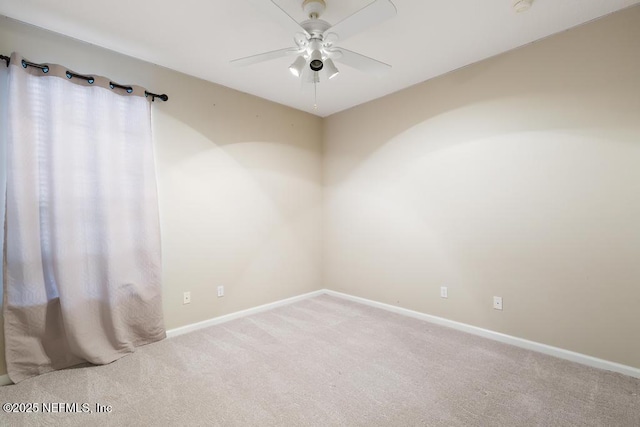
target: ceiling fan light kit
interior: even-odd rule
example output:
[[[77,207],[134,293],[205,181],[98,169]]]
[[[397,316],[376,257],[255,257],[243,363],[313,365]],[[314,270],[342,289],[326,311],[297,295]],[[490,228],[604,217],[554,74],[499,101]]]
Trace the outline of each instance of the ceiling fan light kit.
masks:
[[[335,65],[332,59],[329,58],[325,60],[324,64],[324,68],[325,68],[327,72],[326,74],[328,79],[332,79],[336,76],[338,75],[339,71]]]
[[[323,59],[321,51],[318,49],[314,49],[311,54],[310,57],[309,65],[311,70],[317,72],[322,70],[323,68]]]
[[[390,70],[391,66],[363,55],[335,46],[336,42],[347,38],[396,15],[397,11],[391,0],[374,0],[366,6],[333,26],[320,18],[327,6],[324,0],[305,0],[301,2],[302,9],[309,19],[300,23],[296,21],[272,0],[246,0],[293,32],[295,47],[277,50],[234,60],[232,64],[243,66],[250,65],[290,55],[299,55],[289,67],[291,74],[305,81],[316,83],[320,82],[320,71],[328,79],[334,78],[340,73],[333,60],[364,72],[380,76]],[[305,78],[308,73],[312,75]]]
[[[292,74],[296,77],[300,77],[302,75],[303,69],[306,65],[306,59],[302,56],[298,56],[294,62],[290,65],[289,69]]]

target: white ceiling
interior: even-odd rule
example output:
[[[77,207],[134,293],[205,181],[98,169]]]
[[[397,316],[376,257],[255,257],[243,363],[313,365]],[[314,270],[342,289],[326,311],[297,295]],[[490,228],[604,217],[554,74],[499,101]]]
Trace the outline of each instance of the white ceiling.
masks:
[[[182,0],[178,2],[151,0],[112,0],[100,3],[87,0],[0,0],[0,14],[242,91],[324,117],[401,89],[635,4],[640,0],[535,0],[530,11],[518,14],[512,9],[513,0],[393,0],[398,10],[397,16],[337,45],[393,65],[392,72],[381,78],[367,75],[338,63],[341,74],[328,82],[321,82],[317,88],[318,107],[315,111],[313,85],[303,90],[301,83],[286,70],[293,58],[287,57],[243,68],[231,67],[230,60],[271,50],[293,46],[292,34],[263,15],[246,0]],[[372,0],[326,0],[327,9],[321,18],[334,24],[368,4]],[[299,22],[306,19],[301,8],[302,0],[274,0]]]

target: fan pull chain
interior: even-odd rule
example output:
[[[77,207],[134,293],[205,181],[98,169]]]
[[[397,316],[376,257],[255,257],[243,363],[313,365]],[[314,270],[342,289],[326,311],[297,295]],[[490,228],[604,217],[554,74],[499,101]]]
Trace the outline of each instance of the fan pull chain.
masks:
[[[317,110],[317,81],[314,77],[314,107],[313,105],[314,110]]]

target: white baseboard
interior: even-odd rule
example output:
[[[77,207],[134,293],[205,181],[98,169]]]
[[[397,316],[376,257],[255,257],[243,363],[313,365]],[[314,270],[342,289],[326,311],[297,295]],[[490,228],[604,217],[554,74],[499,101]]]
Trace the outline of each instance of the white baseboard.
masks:
[[[383,303],[330,290],[325,289],[323,293],[333,296],[415,318],[493,340],[553,356],[585,365],[597,368],[616,372],[636,378],[640,378],[640,369],[575,352],[520,338],[485,329],[435,316]]]
[[[3,386],[13,384],[13,382],[12,382],[7,374],[3,375],[0,375],[0,386]]]
[[[324,294],[325,290],[319,290],[262,305],[244,310],[213,318],[203,321],[172,329],[166,331],[167,337],[170,338],[208,327],[265,311]]]

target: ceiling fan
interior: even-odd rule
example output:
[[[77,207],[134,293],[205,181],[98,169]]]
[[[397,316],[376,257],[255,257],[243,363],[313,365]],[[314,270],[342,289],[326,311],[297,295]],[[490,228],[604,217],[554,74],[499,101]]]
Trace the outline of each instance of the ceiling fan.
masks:
[[[291,31],[294,35],[295,47],[280,49],[230,61],[233,65],[244,66],[291,55],[297,57],[288,69],[294,76],[302,78],[303,82],[319,83],[321,70],[329,80],[338,75],[339,71],[335,65],[334,60],[361,71],[379,76],[390,70],[391,66],[366,56],[335,46],[337,41],[343,40],[396,15],[397,11],[391,0],[375,0],[345,19],[333,26],[320,18],[326,7],[325,0],[303,0],[302,7],[309,20],[299,23],[272,0],[247,0],[263,12]]]

